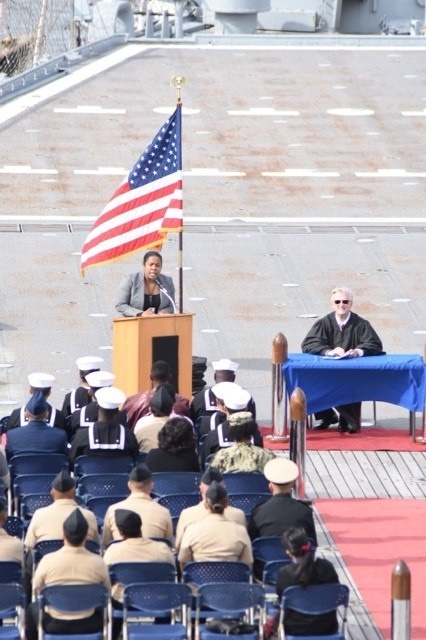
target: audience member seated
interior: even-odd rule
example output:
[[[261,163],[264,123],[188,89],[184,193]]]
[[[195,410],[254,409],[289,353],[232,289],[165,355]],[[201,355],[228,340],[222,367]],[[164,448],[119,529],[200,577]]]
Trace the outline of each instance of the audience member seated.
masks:
[[[338,583],[339,581],[336,571],[333,566],[328,560],[321,558],[315,558],[315,552],[310,541],[303,528],[291,527],[283,534],[283,543],[285,551],[293,562],[281,568],[278,577],[276,591],[280,602],[286,588],[292,586],[300,586],[304,588],[311,585]],[[338,623],[335,610],[324,614],[311,615],[303,614],[290,609],[285,613],[284,622],[285,633],[289,635],[302,636],[313,635],[320,637],[329,634],[338,633]],[[279,616],[279,612],[265,624],[265,640],[269,639],[276,630]]]
[[[144,538],[164,537],[172,541],[173,533],[173,527],[170,513],[168,509],[154,501],[150,494],[153,492],[154,485],[152,473],[148,467],[144,464],[140,464],[132,469],[129,475],[129,479],[128,486],[131,494],[125,499],[109,507],[105,515],[102,536],[102,544],[104,549],[113,540],[117,540],[121,539],[121,535],[117,526],[115,518],[115,513],[116,509],[124,509],[134,511],[140,515],[142,522],[142,534]]]
[[[216,468],[223,473],[246,472],[263,472],[265,466],[268,461],[272,460],[276,457],[273,452],[262,448],[254,444],[254,438],[258,431],[258,426],[253,418],[251,413],[246,411],[241,411],[228,416],[229,428],[228,434],[230,439],[234,444],[231,446],[223,448],[216,452],[211,461],[211,466]]]
[[[104,555],[104,561],[109,568],[113,563],[126,562],[164,562],[170,564],[175,568],[175,559],[171,550],[167,544],[159,541],[155,541],[142,537],[142,521],[140,515],[133,511],[126,509],[116,509],[114,514],[116,525],[122,540],[109,546]],[[112,604],[114,608],[122,609],[123,593],[124,587],[120,584],[116,584],[112,586]],[[122,626],[122,619],[114,616],[113,620],[112,639],[115,640],[119,637]]]
[[[22,566],[24,562],[24,545],[21,540],[8,534],[4,527],[6,521],[8,516],[8,506],[6,498],[0,496],[0,561],[6,561],[19,562]]]
[[[152,383],[152,389],[128,397],[123,405],[123,409],[127,415],[130,428],[134,428],[138,420],[150,412],[150,401],[156,390],[160,385],[171,382],[172,376],[169,365],[166,361],[160,360],[153,363],[150,374],[150,378]],[[190,417],[189,399],[176,393],[172,411],[177,415]]]
[[[47,404],[47,413],[44,420],[49,426],[53,426],[57,428],[62,429],[67,433],[67,438],[69,436],[66,418],[61,411],[53,407],[46,401],[50,395],[52,385],[55,380],[55,376],[44,373],[33,373],[28,376],[29,388],[30,397],[37,392],[42,392]],[[12,411],[8,419],[5,430],[6,432],[12,429],[22,426],[27,426],[29,419],[25,412],[26,406],[23,406]]]
[[[139,447],[139,451],[148,453],[152,449],[158,447],[158,435],[160,430],[170,418],[173,410],[173,399],[165,385],[160,385],[156,390],[150,401],[150,413],[137,421],[134,431]]]
[[[198,522],[208,516],[209,512],[206,508],[205,502],[206,498],[206,492],[213,481],[217,482],[223,486],[225,486],[222,475],[216,468],[210,467],[202,474],[199,486],[201,496],[201,500],[199,504],[194,506],[188,507],[182,510],[177,524],[175,546],[176,550],[179,551],[183,535],[187,527],[193,523]],[[228,503],[224,511],[224,516],[228,519],[246,528],[246,517],[242,510],[232,506]]]
[[[234,443],[229,434],[229,418],[232,414],[243,411],[247,411],[250,396],[249,392],[236,385],[231,386],[227,384],[222,391],[217,392],[223,396],[223,407],[221,408],[227,415],[227,419],[219,425],[215,430],[208,433],[205,439],[203,447],[201,451],[200,460],[202,467],[205,465],[206,459],[220,449],[226,447],[232,446]],[[261,448],[263,445],[263,440],[260,432],[258,429],[254,436],[254,443]]]
[[[74,411],[78,410],[85,406],[91,402],[91,397],[89,393],[90,386],[86,379],[87,375],[95,371],[99,371],[104,360],[102,358],[94,356],[85,356],[77,359],[76,362],[79,372],[80,381],[79,386],[72,390],[66,394],[63,402],[62,411],[66,418],[70,418]]]
[[[110,588],[110,581],[107,567],[103,559],[97,554],[88,551],[84,546],[88,531],[88,524],[86,519],[77,507],[66,519],[63,524],[63,530],[64,546],[57,551],[45,555],[41,560],[35,572],[33,579],[33,589],[37,597],[44,586],[59,584],[65,585],[78,584],[102,584]],[[52,610],[44,615],[43,624],[44,632],[54,634],[78,634],[93,633],[101,631],[103,626],[103,619],[100,611],[90,609],[83,614],[65,614],[58,611]],[[26,640],[37,640],[38,610],[38,602],[33,602],[28,606],[26,618]]]
[[[10,476],[9,469],[5,453],[3,447],[0,446],[0,480],[7,489],[10,485]]]
[[[88,427],[94,424],[98,419],[99,407],[96,396],[96,392],[102,388],[108,388],[113,385],[115,378],[115,374],[102,370],[97,370],[86,375],[86,380],[89,385],[88,393],[91,401],[80,409],[76,409],[71,416],[71,430],[74,435],[80,427]],[[119,410],[114,418],[114,422],[127,427],[127,416],[123,410]]]
[[[68,442],[65,430],[50,426],[46,421],[49,415],[49,406],[42,391],[38,390],[32,394],[25,407],[25,416],[28,421],[25,427],[19,428],[13,428],[7,432],[6,456],[9,461],[14,455],[28,453],[53,453],[68,454]]]
[[[199,439],[211,431],[215,431],[219,425],[226,420],[230,412],[224,402],[224,395],[227,389],[229,394],[234,390],[242,389],[241,386],[234,382],[225,382],[216,383],[211,389],[211,393],[213,393],[216,399],[216,408],[217,410],[199,418],[197,424],[197,430]]]
[[[37,509],[34,514],[29,524],[25,539],[25,545],[28,549],[32,550],[37,542],[50,539],[60,539],[63,535],[63,524],[67,517],[75,510],[78,505],[75,499],[76,491],[76,484],[74,478],[65,470],[58,473],[52,482],[51,493],[53,501],[51,505]],[[99,544],[100,542],[96,517],[93,512],[87,509],[80,508],[82,514],[87,521],[88,525],[87,538]]]
[[[110,457],[118,457],[129,456],[136,460],[139,452],[137,441],[133,432],[117,421],[119,414],[119,406],[124,402],[125,394],[116,387],[104,387],[96,391],[95,395],[98,405],[98,421],[86,428],[80,428],[72,440],[71,447],[69,454],[70,462],[73,465],[76,458],[82,455]]]
[[[158,448],[151,449],[146,458],[145,462],[152,472],[175,471],[193,471],[198,472],[200,469],[193,428],[187,419],[176,417],[168,420],[160,430],[158,434]]]
[[[225,487],[214,480],[208,488],[205,494],[205,505],[207,512],[207,516],[201,520],[188,525],[183,534],[178,555],[178,559],[182,569],[186,563],[193,561],[205,561],[209,560],[220,561],[242,561],[251,568],[253,563],[253,557],[251,543],[245,527],[226,517],[225,512],[229,504],[229,498]]]
[[[209,415],[217,411],[216,398],[211,387],[206,387],[194,395],[190,407],[192,420],[195,424],[198,419],[203,416]],[[228,359],[222,359],[211,363],[214,371],[214,378],[215,384],[222,382],[235,382],[236,374],[239,364]],[[248,409],[252,414],[255,419],[256,416],[256,409],[254,400],[251,396],[248,405]]]
[[[248,530],[251,539],[266,536],[281,536],[289,527],[303,527],[309,537],[316,546],[317,540],[312,509],[304,502],[293,498],[291,494],[300,471],[295,463],[285,458],[280,457],[270,461],[265,465],[264,474],[269,483],[269,489],[273,495],[270,499],[254,508],[249,519]]]

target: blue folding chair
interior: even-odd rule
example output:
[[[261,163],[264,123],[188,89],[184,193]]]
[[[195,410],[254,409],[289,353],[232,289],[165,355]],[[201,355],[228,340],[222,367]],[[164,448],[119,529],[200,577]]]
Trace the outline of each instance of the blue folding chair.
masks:
[[[182,510],[188,507],[193,506],[199,504],[200,500],[200,495],[196,493],[182,493],[178,494],[173,494],[163,495],[157,499],[158,504],[164,506],[169,510],[172,517],[179,517]]]
[[[22,640],[25,638],[24,619],[26,600],[25,592],[23,586],[19,584],[0,584],[0,621],[13,619],[13,623],[5,625],[1,624],[0,629],[0,640]]]
[[[128,496],[130,492],[128,486],[128,474],[122,473],[100,473],[96,474],[91,474],[78,477],[76,487],[76,492],[78,496],[84,499],[91,497],[109,496],[110,494]]]
[[[150,562],[137,561],[133,562],[117,562],[109,566],[109,572],[111,580],[111,584],[120,584],[124,586],[135,583],[146,582],[175,582],[177,575],[176,568],[170,564],[165,562]]]
[[[197,603],[195,621],[196,632],[195,636],[197,640],[229,640],[229,634],[208,630],[206,624],[202,624],[208,610],[208,616],[224,620],[231,618],[237,619],[241,622],[251,626],[237,636],[243,640],[257,640],[262,637],[262,629],[264,617],[265,597],[265,591],[262,585],[247,583],[238,582],[234,583],[225,583],[205,584],[199,587],[197,595]],[[259,622],[254,626],[255,617]]]
[[[69,462],[66,455],[53,453],[47,454],[34,453],[30,454],[19,454],[12,457],[9,462],[9,469],[12,480],[19,475],[44,474],[50,474],[55,475],[61,471],[69,468]]]
[[[42,507],[48,506],[54,502],[52,498],[50,494],[27,494],[21,497],[20,504],[20,517],[23,522],[24,530],[27,528],[30,521],[36,510]]]
[[[231,495],[235,493],[268,493],[268,486],[269,482],[262,473],[250,472],[236,472],[234,473],[224,473],[223,478],[228,494]],[[272,497],[270,493],[268,497]]]
[[[22,583],[22,566],[20,562],[16,561],[0,561],[0,584],[13,583]],[[0,604],[1,607],[1,601]]]
[[[22,519],[18,516],[9,515],[6,520],[3,526],[8,535],[21,539],[23,538],[24,526]]]
[[[156,497],[172,494],[185,493],[185,494],[192,493],[199,495],[199,485],[201,474],[197,472],[174,471],[172,472],[153,472],[153,479],[154,483],[153,492]]]
[[[262,583],[266,589],[270,588],[274,588],[274,593],[277,582],[279,573],[282,568],[292,562],[290,558],[284,558],[280,560],[274,560],[266,562],[263,569],[262,576]]]
[[[100,529],[103,525],[104,520],[107,509],[112,505],[125,499],[128,495],[111,495],[109,496],[96,496],[87,498],[85,506],[89,509],[95,514],[97,521],[98,526]]]
[[[281,536],[265,536],[257,538],[252,541],[252,545],[253,555],[255,559],[258,559],[266,563],[273,560],[281,560],[287,557],[285,553],[283,542]]]
[[[108,637],[108,617],[109,595],[108,589],[105,585],[97,584],[76,584],[74,585],[52,585],[44,587],[38,597],[39,609],[39,640],[102,640]],[[63,613],[77,613],[86,611],[89,609],[101,609],[103,614],[102,625],[102,630],[96,633],[67,635],[46,633],[43,629],[43,617],[46,607],[51,607]]]
[[[190,620],[189,615],[192,596],[189,586],[181,583],[163,582],[148,582],[128,585],[124,590],[123,603],[123,640],[185,640],[191,637]],[[156,618],[156,624],[143,622],[141,618]],[[161,622],[165,618],[170,618],[170,622]]]
[[[208,583],[241,582],[251,582],[252,578],[251,570],[245,563],[237,561],[195,561],[185,564],[182,574],[182,580],[184,583],[191,584],[198,586]]]
[[[13,482],[12,498],[14,505],[14,512],[18,514],[20,511],[20,500],[23,495],[40,493],[41,494],[49,494],[51,489],[53,480],[56,474],[47,474],[27,474],[14,477]]]
[[[270,499],[272,494],[268,493],[256,492],[252,493],[249,492],[245,493],[233,493],[230,497],[230,504],[235,507],[240,509],[243,511],[247,519],[250,515],[252,510],[258,505]]]
[[[134,461],[133,458],[126,456],[114,458],[110,457],[94,456],[78,456],[74,462],[74,475],[76,478],[84,475],[89,475],[105,473],[112,473],[129,474],[134,465]]]
[[[328,584],[312,585],[303,588],[300,586],[295,586],[287,587],[282,596],[280,617],[278,630],[281,640],[317,640],[344,640],[346,622],[347,610],[349,602],[349,588],[345,585],[337,583]],[[286,611],[290,609],[299,613],[312,616],[316,616],[336,611],[342,606],[342,616],[341,629],[339,632],[326,635],[307,634],[302,636],[285,633],[285,617]]]
[[[56,551],[63,547],[63,539],[48,539],[46,540],[42,540],[37,542],[34,547],[32,552],[33,556],[33,568],[35,571],[36,565],[40,562],[41,558],[48,554]],[[92,540],[86,540],[85,545],[86,549],[96,554],[100,554],[100,548],[99,544]]]

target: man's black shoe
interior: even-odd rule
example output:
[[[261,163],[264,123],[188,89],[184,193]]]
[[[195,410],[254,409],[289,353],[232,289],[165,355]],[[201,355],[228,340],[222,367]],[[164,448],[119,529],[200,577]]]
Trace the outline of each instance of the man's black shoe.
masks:
[[[348,433],[353,434],[360,432],[360,427],[358,426],[353,425],[349,425],[348,429]]]
[[[349,425],[347,421],[343,418],[340,418],[338,427],[338,431],[344,433],[349,431]]]
[[[328,429],[329,426],[333,424],[337,424],[338,420],[337,416],[336,419],[327,419],[321,420],[318,424],[313,427],[313,430],[324,430]]]

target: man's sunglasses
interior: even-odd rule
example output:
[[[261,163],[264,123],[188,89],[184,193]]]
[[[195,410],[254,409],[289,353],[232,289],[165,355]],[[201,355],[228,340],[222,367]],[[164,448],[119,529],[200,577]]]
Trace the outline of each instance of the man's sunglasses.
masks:
[[[334,300],[335,305],[336,304],[341,304],[339,303],[346,304],[347,304],[351,301],[349,300]]]

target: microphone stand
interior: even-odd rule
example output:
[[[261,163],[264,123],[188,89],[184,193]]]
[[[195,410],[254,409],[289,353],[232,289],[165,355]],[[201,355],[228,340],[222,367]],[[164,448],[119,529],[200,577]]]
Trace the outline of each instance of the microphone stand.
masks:
[[[160,291],[161,292],[165,295],[172,304],[173,308],[175,314],[179,313],[178,312],[176,305],[173,299],[168,293],[164,287],[159,280],[160,279],[156,279],[155,281]]]

